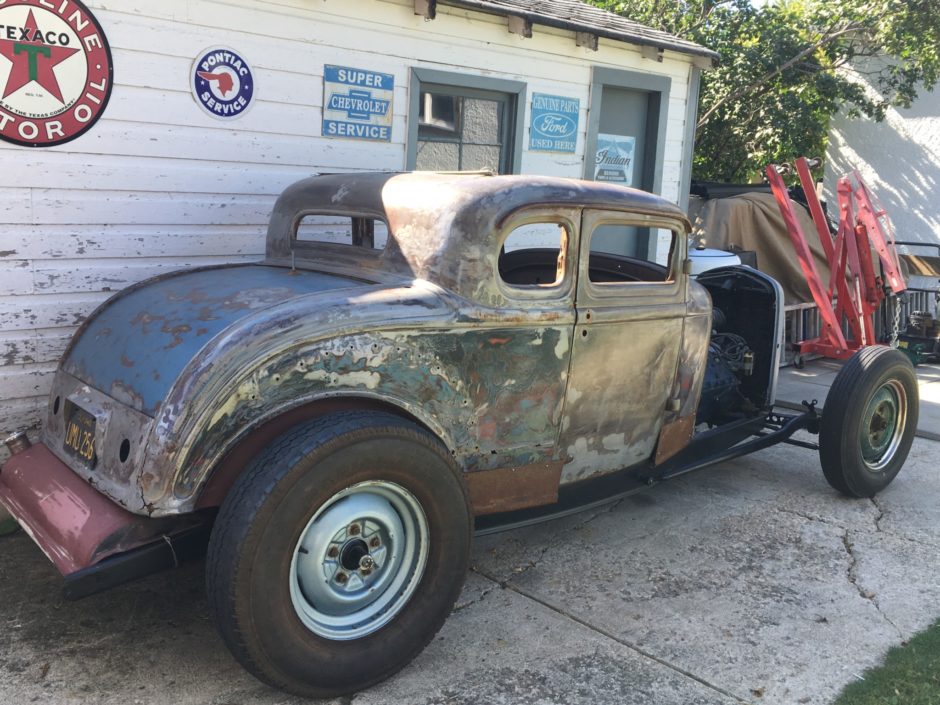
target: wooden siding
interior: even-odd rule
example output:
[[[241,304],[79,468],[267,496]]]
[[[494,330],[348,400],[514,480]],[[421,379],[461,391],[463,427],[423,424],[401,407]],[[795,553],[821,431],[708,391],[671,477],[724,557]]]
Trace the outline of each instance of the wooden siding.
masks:
[[[147,277],[176,268],[256,259],[262,252],[266,221],[276,195],[291,182],[318,171],[404,168],[410,68],[422,67],[526,82],[529,99],[535,91],[580,99],[581,115],[577,154],[522,153],[522,172],[581,177],[592,65],[669,75],[672,79],[662,195],[678,201],[690,65],[688,58],[668,52],[663,63],[642,58],[638,49],[602,38],[597,52],[575,46],[574,33],[536,26],[531,40],[508,33],[505,18],[441,6],[433,23],[414,15],[412,0],[236,0],[86,1],[104,27],[113,51],[115,83],[111,101],[101,120],[85,136],[59,147],[35,150],[0,142],[0,406],[1,432],[38,425],[55,366],[77,324],[116,290]],[[394,111],[391,143],[321,138],[322,72],[325,63],[337,63],[395,74]],[[204,114],[194,103],[188,83],[193,58],[212,45],[232,46],[252,63],[256,80],[255,105],[240,119],[224,123]]]

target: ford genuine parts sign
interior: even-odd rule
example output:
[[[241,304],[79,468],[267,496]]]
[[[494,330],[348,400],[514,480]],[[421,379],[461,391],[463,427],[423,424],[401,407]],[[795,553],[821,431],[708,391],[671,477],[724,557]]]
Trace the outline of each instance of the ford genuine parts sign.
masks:
[[[391,129],[394,81],[394,75],[347,67],[326,65],[324,69],[324,86],[322,136],[382,141],[391,141]]]
[[[529,147],[533,150],[567,153],[575,153],[579,121],[579,100],[565,97],[534,93],[532,100]]]

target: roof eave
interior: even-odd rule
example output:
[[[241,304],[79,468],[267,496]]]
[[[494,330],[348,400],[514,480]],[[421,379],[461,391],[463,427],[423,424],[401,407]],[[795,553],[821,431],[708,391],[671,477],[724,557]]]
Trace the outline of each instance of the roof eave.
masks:
[[[674,43],[628,32],[621,32],[561,18],[521,9],[509,11],[503,6],[490,3],[485,0],[439,0],[442,4],[480,11],[501,16],[515,16],[532,23],[570,31],[590,33],[603,38],[685,54],[707,60],[710,64],[699,68],[709,68],[717,66],[720,58],[718,53],[705,47],[691,43]]]

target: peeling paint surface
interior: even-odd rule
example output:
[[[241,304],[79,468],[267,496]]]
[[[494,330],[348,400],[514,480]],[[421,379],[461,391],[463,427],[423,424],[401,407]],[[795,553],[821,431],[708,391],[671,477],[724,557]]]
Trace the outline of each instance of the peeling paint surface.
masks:
[[[554,488],[547,483],[533,496],[552,497],[557,486],[649,461],[676,385],[684,320],[691,315],[683,276],[655,288],[652,299],[594,291],[586,285],[580,231],[583,207],[629,210],[681,231],[689,226],[677,207],[649,194],[609,185],[541,177],[498,177],[423,174],[338,174],[304,180],[284,191],[269,224],[266,261],[262,264],[208,268],[166,275],[130,288],[101,307],[77,334],[53,387],[53,396],[85,389],[109,415],[100,417],[101,461],[96,469],[72,468],[132,512],[158,517],[189,512],[228,453],[270,422],[336,402],[353,400],[414,418],[442,441],[477,488],[485,488],[487,474],[515,482],[513,505],[525,503],[518,468],[551,468]],[[564,274],[552,287],[510,285],[500,278],[498,264],[503,240],[516,226],[542,218],[565,225]],[[390,226],[385,250],[296,240],[296,223],[320,209],[333,215],[379,219]],[[44,439],[50,447],[61,447],[64,423],[51,417]],[[114,458],[124,433],[133,440],[126,464]],[[681,365],[695,372],[695,349],[683,350]],[[591,306],[584,321],[574,303],[583,299]],[[118,422],[124,407],[132,424]]]
[[[591,322],[579,323],[575,332],[561,443],[568,451],[561,479],[563,484],[587,479],[595,475],[632,466],[649,458],[654,448],[674,382],[685,307],[666,305],[654,316],[648,308],[638,304],[629,306],[613,306],[606,310],[593,308]]]
[[[294,277],[285,269],[262,266],[243,266],[179,273],[117,297],[106,305],[79,337],[63,364],[65,370],[99,390],[109,393],[136,410],[153,415],[165,397],[173,381],[191,359],[212,337],[252,311],[281,302],[289,298],[323,290],[357,285],[347,279],[311,272],[298,272]]]
[[[207,425],[189,410],[179,425],[201,429],[187,449],[181,473],[173,490],[178,501],[189,501],[205,480],[221,449],[266,410],[326,399],[339,394],[386,400],[416,416],[446,439],[460,465],[469,472],[549,461],[556,456],[557,427],[560,416],[568,358],[558,359],[554,352],[558,338],[571,336],[571,328],[459,328],[446,330],[392,331],[379,330],[336,337],[284,351],[264,366],[250,373],[258,391],[249,395],[237,392],[217,409]],[[499,373],[508,366],[514,370],[511,377]]]

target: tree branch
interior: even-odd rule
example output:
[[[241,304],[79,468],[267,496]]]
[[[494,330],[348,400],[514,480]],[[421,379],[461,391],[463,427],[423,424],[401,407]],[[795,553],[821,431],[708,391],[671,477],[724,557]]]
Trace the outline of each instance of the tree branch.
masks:
[[[862,30],[864,27],[857,25],[850,25],[840,30],[826,33],[815,43],[805,48],[796,55],[784,63],[753,82],[732,92],[715,102],[700,118],[697,124],[697,128],[702,128],[714,112],[724,104],[738,99],[771,80],[819,49],[842,36]]]

